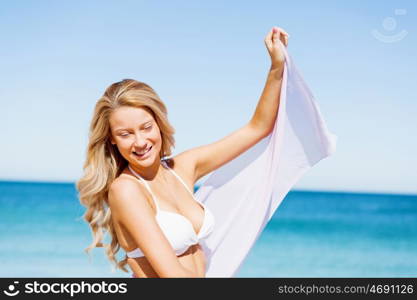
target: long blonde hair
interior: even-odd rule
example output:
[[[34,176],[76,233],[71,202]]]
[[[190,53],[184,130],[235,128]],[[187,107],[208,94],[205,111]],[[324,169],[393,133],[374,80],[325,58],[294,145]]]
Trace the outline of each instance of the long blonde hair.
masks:
[[[162,146],[159,154],[160,158],[171,155],[171,149],[175,146],[174,129],[170,124],[167,117],[167,108],[153,89],[145,83],[130,79],[125,79],[121,81],[111,84],[105,91],[104,95],[97,101],[89,131],[89,138],[85,162],[83,166],[83,175],[76,183],[79,199],[82,205],[86,207],[86,211],[83,216],[84,220],[88,223],[92,231],[93,241],[84,251],[88,254],[94,247],[104,247],[107,257],[114,266],[126,272],[127,257],[118,262],[115,256],[120,248],[111,216],[111,212],[108,206],[108,192],[111,184],[120,174],[127,165],[127,161],[121,156],[116,146],[112,145],[110,139],[111,134],[109,120],[111,112],[122,106],[139,107],[147,109],[153,116],[157,123],[161,133]],[[104,244],[102,241],[106,232],[110,234],[111,244]]]

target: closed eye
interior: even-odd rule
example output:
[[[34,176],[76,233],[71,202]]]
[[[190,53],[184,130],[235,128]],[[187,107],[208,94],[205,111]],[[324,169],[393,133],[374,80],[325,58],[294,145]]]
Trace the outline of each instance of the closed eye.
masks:
[[[131,134],[128,132],[122,132],[124,133],[120,133],[119,136],[124,137],[126,137]],[[153,125],[152,124],[148,124],[145,128],[144,126],[143,129],[148,130],[152,129]]]

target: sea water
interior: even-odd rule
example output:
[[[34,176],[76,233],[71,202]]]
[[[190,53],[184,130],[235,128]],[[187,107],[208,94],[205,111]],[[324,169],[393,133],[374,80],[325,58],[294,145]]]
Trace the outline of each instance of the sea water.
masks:
[[[235,277],[417,277],[417,195],[379,194],[303,191],[292,190],[288,193],[250,252]],[[82,218],[85,209],[79,202],[74,183],[18,182],[0,181],[0,277],[131,277],[128,273],[119,270],[113,271],[110,263],[107,259],[103,248],[98,248],[91,251],[91,261],[84,250],[91,242],[92,236],[88,225]],[[116,257],[122,258],[124,254],[121,249]]]

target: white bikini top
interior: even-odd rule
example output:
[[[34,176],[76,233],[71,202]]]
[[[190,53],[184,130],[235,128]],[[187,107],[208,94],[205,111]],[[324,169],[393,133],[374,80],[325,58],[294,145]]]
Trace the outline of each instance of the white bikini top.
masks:
[[[204,220],[198,233],[196,233],[191,222],[187,218],[180,214],[160,209],[156,198],[152,192],[147,182],[129,166],[130,171],[143,183],[152,196],[157,210],[155,218],[161,229],[173,248],[177,256],[183,254],[191,245],[198,244],[199,241],[209,236],[213,229],[215,224],[215,220],[213,215],[207,207],[203,203],[196,200],[192,191],[187,186],[180,176],[166,164],[165,160],[161,160],[162,164],[174,174],[191,194],[194,200],[200,204],[204,210]],[[144,256],[143,252],[138,248],[126,253],[128,257],[135,258]]]

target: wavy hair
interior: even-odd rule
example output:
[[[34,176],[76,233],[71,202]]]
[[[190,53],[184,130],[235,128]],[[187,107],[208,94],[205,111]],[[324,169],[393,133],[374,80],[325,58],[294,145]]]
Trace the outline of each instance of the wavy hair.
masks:
[[[157,123],[161,133],[162,146],[159,154],[160,158],[171,155],[171,150],[175,145],[174,135],[175,131],[168,121],[166,107],[155,91],[145,83],[130,79],[125,79],[121,81],[111,84],[105,91],[102,97],[97,101],[89,129],[89,137],[82,177],[76,183],[79,200],[86,209],[83,218],[89,225],[92,232],[93,241],[84,251],[88,254],[93,248],[104,247],[106,255],[115,268],[130,272],[126,269],[127,259],[126,255],[121,261],[117,261],[116,255],[120,248],[108,204],[108,191],[113,180],[118,177],[126,166],[127,162],[118,151],[117,147],[111,144],[110,137],[111,133],[109,119],[111,112],[120,107],[124,106],[145,108],[152,114]],[[110,244],[104,244],[103,240],[105,233],[109,233],[111,240]]]

